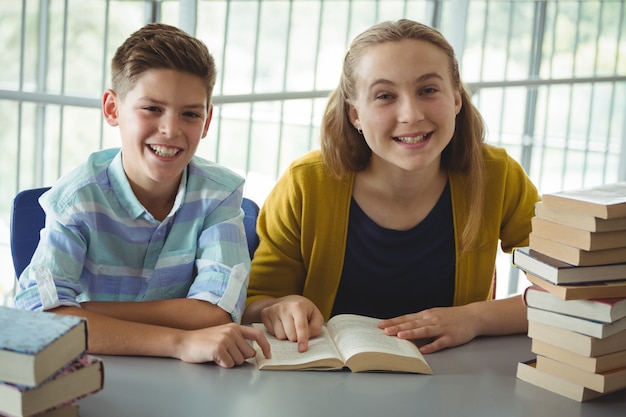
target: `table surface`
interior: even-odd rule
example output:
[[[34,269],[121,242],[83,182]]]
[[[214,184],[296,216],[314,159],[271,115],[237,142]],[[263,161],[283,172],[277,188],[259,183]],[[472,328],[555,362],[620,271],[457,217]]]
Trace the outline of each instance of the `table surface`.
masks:
[[[380,373],[352,373],[348,371],[259,371],[252,362],[233,369],[224,369],[214,364],[188,364],[174,359],[158,358],[99,356],[104,360],[105,384],[103,391],[79,401],[81,417],[130,417],[191,416],[210,415],[223,417],[262,416],[282,417],[335,416],[370,416],[383,417],[420,415],[429,416],[552,416],[591,416],[595,417],[624,416],[626,409],[626,389],[583,403],[577,402],[516,379],[517,362],[533,358],[530,348],[530,339],[524,335],[479,338],[465,345],[425,356],[435,375]]]

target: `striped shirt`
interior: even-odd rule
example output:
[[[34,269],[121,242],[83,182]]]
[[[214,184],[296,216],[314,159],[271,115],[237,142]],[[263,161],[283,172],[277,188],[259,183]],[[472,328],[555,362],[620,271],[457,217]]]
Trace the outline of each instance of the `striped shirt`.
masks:
[[[240,321],[244,306],[250,266],[241,207],[244,180],[236,174],[214,163],[194,157],[185,169],[172,211],[163,221],[156,220],[137,200],[125,175],[119,149],[109,149],[93,153],[86,162],[60,179],[54,187],[39,199],[46,214],[46,225],[41,233],[40,242],[29,265],[20,276],[15,302],[17,309],[48,310],[62,305],[76,306],[85,301],[146,301],[188,297],[208,301],[229,312],[236,323]]]

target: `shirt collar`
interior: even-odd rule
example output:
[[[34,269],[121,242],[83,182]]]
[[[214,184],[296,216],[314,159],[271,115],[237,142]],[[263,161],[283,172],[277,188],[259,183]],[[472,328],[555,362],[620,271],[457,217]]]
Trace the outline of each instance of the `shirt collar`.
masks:
[[[122,152],[120,150],[111,162],[108,171],[110,182],[113,190],[120,204],[128,213],[131,218],[136,219],[140,217],[144,217],[149,220],[155,221],[154,217],[149,213],[136,197],[132,189],[124,170],[122,162]],[[167,218],[171,217],[179,210],[183,203],[186,191],[186,187],[188,171],[188,167],[185,167],[177,192],[173,207]]]

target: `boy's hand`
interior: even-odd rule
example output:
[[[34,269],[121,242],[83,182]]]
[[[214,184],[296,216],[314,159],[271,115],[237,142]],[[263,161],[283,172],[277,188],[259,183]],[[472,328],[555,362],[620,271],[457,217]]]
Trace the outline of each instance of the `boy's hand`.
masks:
[[[303,352],[308,349],[308,340],[320,334],[323,326],[323,317],[321,313],[314,303],[305,297],[298,295],[291,295],[278,299],[272,304],[264,308],[261,312],[262,321],[269,332],[274,335],[277,339],[282,340],[288,339],[293,342],[298,342],[298,351]]]
[[[232,323],[218,326],[197,330],[186,331],[182,340],[178,357],[185,362],[200,363],[212,361],[225,368],[230,368],[244,363],[246,359],[254,357],[256,352],[247,340],[257,341],[266,359],[271,357],[270,344],[261,330]]]

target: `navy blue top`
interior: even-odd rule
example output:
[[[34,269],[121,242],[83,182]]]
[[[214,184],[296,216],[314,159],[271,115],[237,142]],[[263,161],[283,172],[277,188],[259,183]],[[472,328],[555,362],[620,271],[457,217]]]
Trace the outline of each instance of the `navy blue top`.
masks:
[[[342,275],[332,314],[351,313],[380,318],[389,318],[439,306],[451,306],[453,302],[455,273],[455,245],[450,191],[448,183],[436,205],[424,220],[411,229],[404,231],[388,229],[379,226],[365,214],[353,198],[351,203],[345,257]]]

